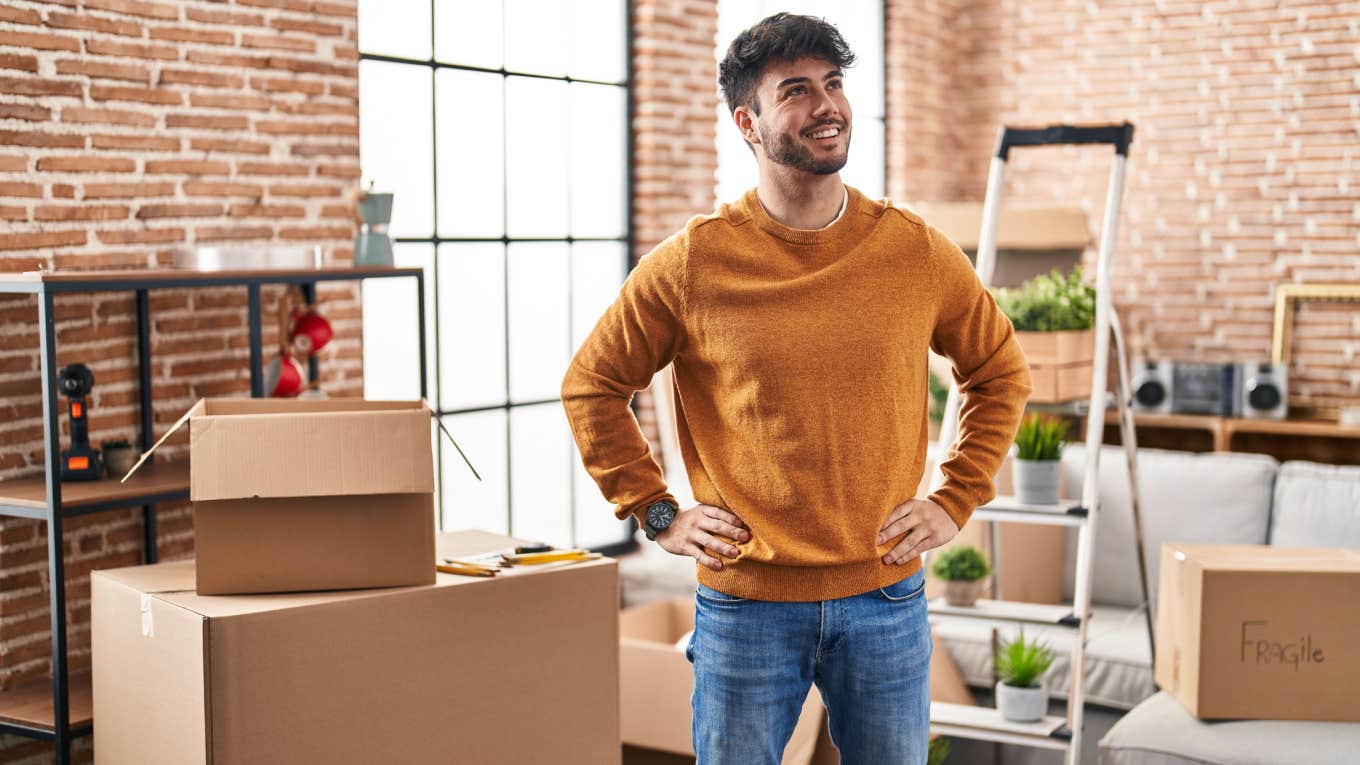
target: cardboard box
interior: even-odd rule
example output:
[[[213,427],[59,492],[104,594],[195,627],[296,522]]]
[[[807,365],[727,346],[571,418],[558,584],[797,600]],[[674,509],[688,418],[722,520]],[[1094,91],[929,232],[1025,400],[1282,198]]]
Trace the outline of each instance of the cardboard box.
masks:
[[[430,433],[430,411],[420,402],[270,399],[200,399],[156,445],[187,424],[190,434],[190,498],[193,503],[198,593],[203,595],[323,590],[428,584],[434,581],[434,471]]]
[[[692,599],[671,598],[624,610],[619,615],[620,634],[621,734],[623,743],[684,755],[694,756],[691,734],[691,697],[694,685],[693,668],[678,641],[693,629],[694,603]],[[825,711],[815,686],[806,700],[799,720],[785,749],[782,765],[806,765],[812,761],[819,733],[824,726]]]
[[[192,561],[94,572],[92,579],[93,702],[100,735],[95,753],[97,765],[160,765],[288,763],[368,764],[526,763],[619,764],[618,564],[608,558],[562,566],[525,568],[490,579],[443,574],[430,586],[322,593],[211,597],[194,594]],[[473,555],[511,547],[517,540],[476,531],[440,536],[440,555]]]
[[[1360,552],[1340,549],[1295,549],[1248,545],[1199,545],[1168,543],[1163,545],[1157,620],[1155,681],[1200,719],[1254,719],[1360,721]]]

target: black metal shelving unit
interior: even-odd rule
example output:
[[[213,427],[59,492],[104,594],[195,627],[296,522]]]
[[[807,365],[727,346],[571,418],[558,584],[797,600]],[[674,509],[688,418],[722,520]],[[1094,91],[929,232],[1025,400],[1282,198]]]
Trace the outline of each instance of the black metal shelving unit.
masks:
[[[174,269],[138,271],[44,272],[0,275],[0,293],[37,295],[38,302],[40,366],[46,460],[45,476],[0,482],[0,517],[23,517],[47,522],[53,670],[49,691],[46,680],[32,681],[0,694],[0,731],[55,743],[57,764],[69,763],[71,741],[93,732],[92,701],[88,675],[77,676],[74,688],[68,673],[62,519],[91,513],[139,506],[143,509],[145,562],[157,562],[156,504],[189,499],[188,463],[157,465],[145,475],[136,475],[126,484],[108,480],[64,483],[60,481],[60,425],[56,357],[55,298],[57,294],[110,291],[136,293],[140,398],[140,451],[147,451],[153,442],[151,358],[150,290],[244,286],[247,291],[251,395],[264,396],[260,290],[264,284],[299,284],[308,302],[314,301],[316,283],[391,278],[415,278],[421,397],[427,398],[424,270],[417,268],[362,267],[305,270],[194,272]],[[315,380],[317,371],[314,358],[308,375]]]

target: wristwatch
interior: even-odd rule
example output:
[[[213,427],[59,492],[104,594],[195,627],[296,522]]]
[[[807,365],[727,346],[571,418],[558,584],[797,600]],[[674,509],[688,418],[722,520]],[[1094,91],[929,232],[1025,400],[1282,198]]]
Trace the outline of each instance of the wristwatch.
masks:
[[[661,500],[650,505],[647,509],[643,530],[649,540],[654,541],[659,533],[670,527],[674,520],[678,511],[678,506],[666,500]]]

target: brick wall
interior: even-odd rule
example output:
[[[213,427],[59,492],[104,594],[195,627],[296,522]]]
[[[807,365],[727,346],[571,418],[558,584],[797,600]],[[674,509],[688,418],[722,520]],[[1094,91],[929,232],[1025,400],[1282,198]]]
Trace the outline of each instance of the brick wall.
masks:
[[[1285,282],[1360,282],[1360,74],[1360,2],[1148,2],[1083,3],[1006,0],[888,0],[890,189],[898,199],[982,199],[990,153],[1000,124],[1131,120],[1138,126],[1126,181],[1114,298],[1134,346],[1154,355],[1178,358],[1267,358],[1270,354],[1274,284]],[[1360,375],[1354,371],[1360,346],[1360,306],[1308,306],[1296,316],[1291,401],[1360,403]],[[1110,157],[1104,150],[1044,149],[1013,153],[1005,198],[1015,204],[1077,203],[1087,209],[1097,232]],[[944,121],[961,135],[957,141],[938,125]]]
[[[717,149],[713,114],[718,101],[716,56],[717,6],[713,0],[638,0],[633,7],[634,42],[633,191],[634,258],[639,257],[683,226],[693,215],[710,212],[716,204]],[[661,455],[651,397],[643,392],[635,402],[636,413],[658,459]]]
[[[0,6],[0,272],[48,268],[128,267],[170,262],[172,248],[185,245],[274,243],[319,246],[327,263],[347,262],[354,228],[344,194],[359,181],[356,22],[355,0],[60,0],[53,2],[6,0]],[[154,416],[158,434],[199,396],[249,393],[244,289],[151,292]],[[131,294],[101,293],[57,298],[58,363],[86,362],[97,381],[91,404],[91,439],[137,438],[136,325]],[[0,688],[51,671],[45,525],[10,519],[0,524]],[[0,480],[42,471],[43,458],[35,299],[0,295]],[[65,522],[70,658],[75,671],[89,666],[89,570],[138,563],[142,555],[139,509],[86,516]],[[362,395],[358,288],[344,284],[321,286],[319,298],[337,333],[321,357],[323,388],[332,395]],[[164,506],[158,515],[162,558],[184,557],[192,552],[192,523],[186,507]],[[49,761],[50,745],[0,736],[0,762]],[[273,343],[272,310],[280,290],[264,289],[266,353]]]

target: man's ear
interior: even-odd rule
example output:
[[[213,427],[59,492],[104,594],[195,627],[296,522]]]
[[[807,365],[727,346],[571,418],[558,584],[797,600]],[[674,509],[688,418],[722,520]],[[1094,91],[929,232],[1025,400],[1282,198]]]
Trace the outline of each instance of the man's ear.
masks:
[[[755,117],[749,106],[738,106],[733,113],[733,120],[741,133],[743,138],[750,144],[760,144],[759,132],[755,127]]]

